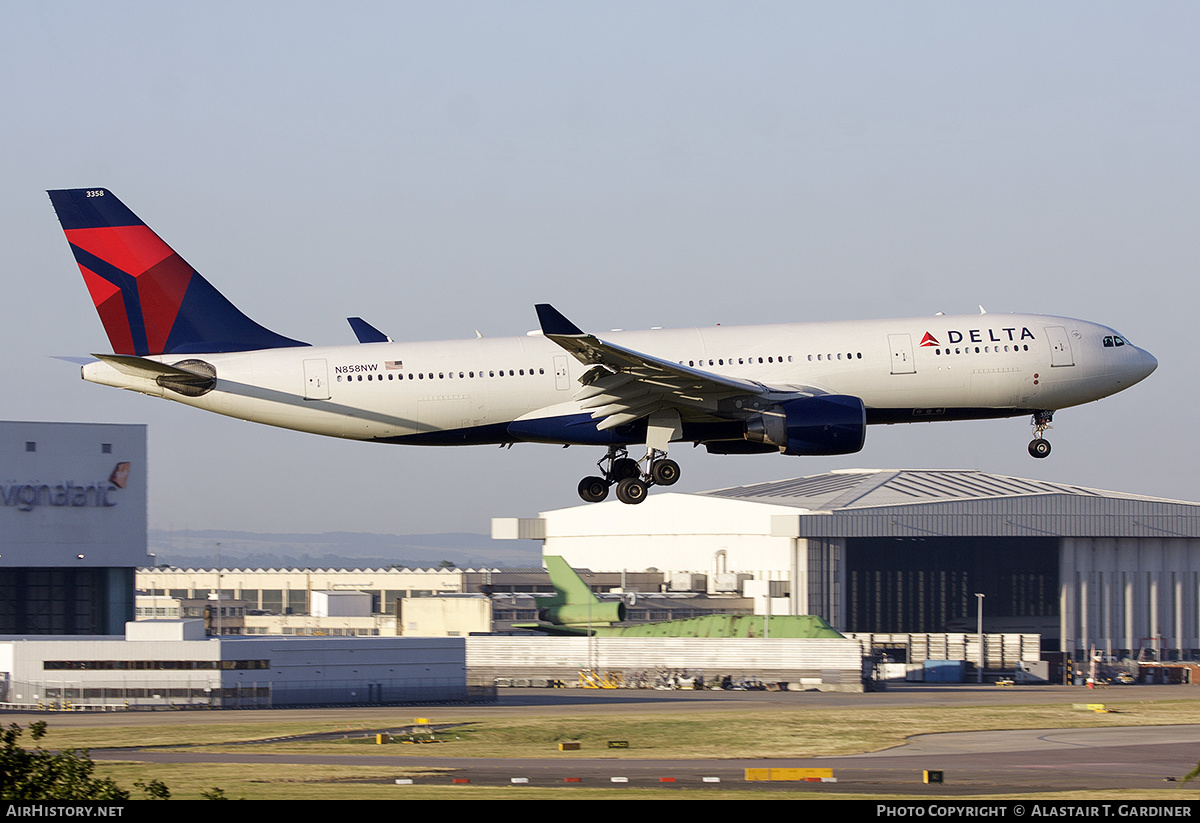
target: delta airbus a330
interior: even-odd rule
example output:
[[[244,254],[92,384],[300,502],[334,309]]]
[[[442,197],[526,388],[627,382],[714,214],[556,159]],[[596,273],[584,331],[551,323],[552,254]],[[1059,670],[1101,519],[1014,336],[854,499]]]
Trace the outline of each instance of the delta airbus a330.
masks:
[[[666,456],[671,443],[691,442],[718,454],[836,455],[860,451],[868,424],[1032,416],[1031,456],[1047,457],[1051,445],[1043,435],[1055,411],[1112,395],[1146,378],[1158,365],[1154,357],[1107,326],[1061,317],[1009,314],[613,332],[600,337],[583,331],[549,304],[535,306],[542,330],[523,337],[406,343],[394,342],[360,318],[349,318],[359,345],[317,348],[270,331],[246,317],[106,189],[50,190],[50,198],[114,350],[82,366],[84,380],[169,399],[232,417],[318,434],[384,443],[427,445],[542,443],[607,447],[597,474],[578,483],[582,499],[600,502],[614,484],[620,501],[638,504],[652,485],[674,485],[680,466]],[[634,460],[627,449],[644,443],[645,455]]]

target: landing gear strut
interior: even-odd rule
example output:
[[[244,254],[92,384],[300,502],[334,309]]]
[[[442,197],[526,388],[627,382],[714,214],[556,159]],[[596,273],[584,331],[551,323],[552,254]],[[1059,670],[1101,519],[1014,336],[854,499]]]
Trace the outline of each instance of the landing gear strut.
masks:
[[[1029,454],[1035,458],[1045,458],[1051,453],[1051,443],[1042,435],[1047,429],[1052,428],[1053,410],[1036,411],[1031,420],[1034,430],[1034,438],[1028,445]]]
[[[641,461],[630,458],[626,449],[619,446],[610,446],[607,455],[597,463],[602,475],[585,477],[578,485],[579,496],[586,502],[600,502],[608,496],[610,486],[616,485],[616,496],[622,503],[635,504],[642,502],[647,496],[649,487],[653,485],[669,486],[678,482],[681,473],[679,465],[666,457],[666,452],[651,448]],[[647,465],[646,471],[642,470],[642,462]]]

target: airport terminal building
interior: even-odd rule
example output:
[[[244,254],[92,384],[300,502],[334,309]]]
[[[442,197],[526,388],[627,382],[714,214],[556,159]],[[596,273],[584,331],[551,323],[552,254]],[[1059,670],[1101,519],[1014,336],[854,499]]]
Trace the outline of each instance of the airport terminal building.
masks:
[[[562,555],[570,564],[599,571],[656,568],[670,580],[682,579],[713,592],[755,581],[763,588],[758,613],[821,615],[840,631],[860,634],[974,632],[979,594],[984,594],[984,631],[1042,634],[1043,649],[1082,654],[1092,649],[1119,657],[1150,653],[1160,658],[1200,659],[1200,504],[964,470],[842,470],[820,475],[693,494],[660,493],[635,506],[607,502],[544,512],[536,518],[493,520],[493,537],[539,539],[546,555]]]

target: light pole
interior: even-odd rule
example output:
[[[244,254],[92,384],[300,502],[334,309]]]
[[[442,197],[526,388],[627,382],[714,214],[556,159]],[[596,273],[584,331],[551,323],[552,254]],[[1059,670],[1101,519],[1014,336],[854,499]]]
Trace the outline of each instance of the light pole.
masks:
[[[978,653],[979,657],[977,667],[977,683],[983,683],[983,672],[986,659],[984,649],[983,620],[983,603],[985,594],[976,592],[975,595],[977,598],[977,635]]]

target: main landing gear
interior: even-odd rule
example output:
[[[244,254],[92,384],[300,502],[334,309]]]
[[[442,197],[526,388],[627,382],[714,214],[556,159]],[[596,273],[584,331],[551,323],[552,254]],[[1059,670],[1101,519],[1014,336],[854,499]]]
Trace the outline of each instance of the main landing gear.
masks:
[[[1051,453],[1051,443],[1042,435],[1046,430],[1052,427],[1053,411],[1037,411],[1032,417],[1031,422],[1034,428],[1034,438],[1028,445],[1029,454],[1035,458],[1045,458]]]
[[[669,486],[676,483],[680,476],[680,467],[676,462],[667,458],[664,451],[649,448],[645,457],[640,461],[630,458],[625,447],[610,446],[607,455],[597,463],[603,475],[585,477],[578,485],[579,496],[586,502],[600,502],[606,498],[612,485],[616,485],[616,496],[622,502],[628,504],[639,504],[647,497],[649,487],[653,485]],[[642,462],[648,466],[647,472],[642,470]]]

